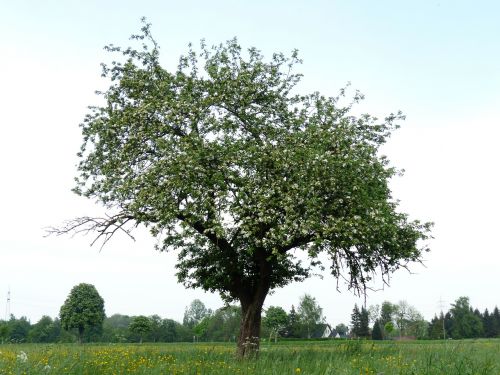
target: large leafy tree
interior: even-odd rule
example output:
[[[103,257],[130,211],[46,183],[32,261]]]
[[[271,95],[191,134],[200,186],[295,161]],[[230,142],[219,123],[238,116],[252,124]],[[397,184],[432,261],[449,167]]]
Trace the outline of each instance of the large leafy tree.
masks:
[[[105,318],[104,301],[92,284],[81,283],[73,287],[69,295],[60,310],[60,315],[61,325],[65,330],[77,329],[79,342],[82,342],[83,335],[85,331],[90,329],[101,328]]]
[[[388,274],[421,258],[424,247],[417,243],[428,236],[429,225],[409,220],[392,197],[387,181],[398,172],[378,152],[402,116],[392,114],[380,121],[369,115],[355,117],[350,114],[351,105],[341,105],[340,97],[326,97],[317,93],[302,96],[294,90],[301,77],[294,69],[300,61],[295,51],[288,57],[277,52],[267,61],[255,47],[243,52],[235,39],[210,49],[202,43],[200,53],[190,48],[186,56],[181,56],[177,70],[169,71],[160,65],[159,48],[146,23],[137,39],[143,43],[143,49],[108,47],[111,52],[123,53],[123,59],[103,66],[103,75],[111,80],[109,88],[101,94],[106,104],[93,107],[81,126],[83,135],[76,192],[103,204],[109,211],[105,218],[83,217],[70,222],[57,232],[94,231],[105,243],[118,231],[130,232],[138,225],[148,226],[154,236],[162,237],[160,250],[179,249],[178,279],[188,287],[199,287],[241,303],[242,318],[238,348],[241,356],[258,347],[262,307],[268,293],[293,281],[307,278],[320,253],[328,253],[332,275],[346,279],[348,287],[362,292],[376,270],[386,280]],[[309,256],[310,263],[302,263],[293,255],[301,249]],[[356,94],[353,103],[362,98]]]

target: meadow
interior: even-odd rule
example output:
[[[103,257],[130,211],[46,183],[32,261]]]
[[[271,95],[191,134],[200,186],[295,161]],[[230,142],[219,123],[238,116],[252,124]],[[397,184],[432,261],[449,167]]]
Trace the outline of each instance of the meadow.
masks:
[[[381,342],[347,340],[343,341],[296,341],[262,344],[259,358],[255,360],[237,360],[234,356],[234,343],[160,344],[46,344],[34,344],[0,345],[0,374],[171,374],[249,374],[263,375],[268,374],[307,375],[311,374],[366,375],[419,374],[438,375],[442,374],[459,375],[463,374],[472,375],[500,374],[500,340],[429,341],[395,342],[387,341]]]

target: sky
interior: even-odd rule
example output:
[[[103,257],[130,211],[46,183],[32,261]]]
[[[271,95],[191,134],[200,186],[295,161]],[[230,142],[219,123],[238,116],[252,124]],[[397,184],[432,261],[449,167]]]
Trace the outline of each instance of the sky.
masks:
[[[154,241],[146,231],[139,231],[135,242],[119,236],[102,249],[89,246],[92,237],[45,237],[45,228],[79,216],[103,214],[100,206],[71,192],[76,174],[77,153],[82,140],[79,126],[89,106],[98,102],[93,91],[107,87],[100,77],[100,63],[113,59],[102,48],[108,44],[130,46],[129,36],[140,31],[140,18],[146,16],[161,47],[161,62],[172,69],[190,41],[196,45],[203,38],[211,45],[236,37],[244,48],[255,46],[267,56],[277,51],[289,52],[297,48],[304,62],[298,70],[305,75],[300,87],[304,93],[316,91],[333,96],[348,82],[367,97],[354,111],[365,112],[381,117],[401,109],[407,117],[382,150],[396,167],[404,169],[406,174],[391,181],[393,195],[411,218],[435,222],[430,252],[425,254],[423,265],[411,265],[411,273],[403,270],[392,275],[390,286],[367,294],[366,305],[405,300],[430,320],[441,308],[447,310],[459,296],[469,296],[472,305],[482,310],[500,306],[498,271],[500,255],[497,237],[500,207],[499,148],[497,144],[500,134],[500,22],[500,3],[493,1],[426,0],[409,2],[392,0],[269,1],[64,1],[0,1],[0,320],[5,317],[7,292],[11,292],[10,312],[17,317],[26,316],[34,323],[43,315],[56,316],[73,285],[83,282],[94,284],[105,301],[106,314],[157,315],[182,321],[185,307],[196,297],[214,310],[223,304],[219,296],[185,288],[175,279],[175,254],[154,251]],[[353,306],[363,301],[326,274],[280,288],[267,298],[265,306],[278,305],[288,310],[307,292],[316,298],[328,323],[349,323]],[[379,280],[372,288],[382,288]]]

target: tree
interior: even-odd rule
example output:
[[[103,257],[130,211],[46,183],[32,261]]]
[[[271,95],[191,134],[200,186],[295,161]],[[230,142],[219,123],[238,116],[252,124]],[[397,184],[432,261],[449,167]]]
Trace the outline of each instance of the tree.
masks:
[[[28,336],[30,342],[43,343],[55,342],[60,333],[54,322],[52,318],[48,316],[42,316],[42,318],[35,324],[31,327]]]
[[[241,310],[239,306],[233,305],[228,305],[221,308],[217,309],[213,315],[208,320],[206,335],[208,340],[217,341],[232,341],[239,335],[239,324],[241,320]]]
[[[317,302],[315,298],[305,293],[301,298],[299,302],[298,310],[298,314],[299,320],[301,324],[305,329],[307,333],[307,338],[311,338],[311,335],[317,324],[321,323],[323,320],[322,309]]]
[[[431,321],[428,327],[428,337],[431,339],[444,339],[445,332],[444,327],[444,321],[445,317],[443,312],[441,312],[439,318],[435,315],[434,317]]]
[[[372,339],[375,340],[381,340],[383,339],[383,335],[381,325],[380,327],[380,322],[377,320],[375,323],[373,327],[372,334]]]
[[[386,337],[389,337],[394,332],[395,328],[394,324],[391,320],[384,325],[384,330]]]
[[[17,320],[12,314],[7,325],[9,325],[10,341],[14,343],[21,343],[27,341],[29,332],[31,328],[31,325],[27,318],[23,316]]]
[[[365,337],[365,338],[370,336],[369,323],[369,314],[368,310],[362,307],[360,311],[356,303],[353,310],[351,317],[351,330],[352,334],[356,337]]]
[[[277,338],[279,333],[285,329],[288,323],[288,316],[284,309],[278,306],[270,306],[266,311],[264,321],[264,325],[269,328],[270,332],[269,340],[271,340],[273,334],[276,342],[277,342]]]
[[[368,308],[368,312],[369,320],[370,324],[375,325],[376,321],[379,320],[380,314],[380,307],[377,303],[376,305],[370,305]]]
[[[342,337],[344,337],[346,336],[348,332],[348,328],[345,324],[341,323],[335,327],[335,331]]]
[[[380,317],[379,321],[381,326],[383,329],[384,337],[386,338],[390,332],[386,332],[385,329],[386,324],[393,321],[394,317],[393,317],[396,310],[396,306],[392,304],[392,303],[388,301],[384,301],[381,306],[380,311]]]
[[[296,338],[300,337],[300,325],[299,318],[296,312],[294,305],[292,305],[290,311],[288,315],[288,323],[286,329],[286,336],[292,338]]]
[[[129,331],[139,336],[139,340],[142,345],[143,337],[151,331],[152,327],[152,323],[150,319],[150,318],[140,315],[142,316],[137,316],[133,317],[130,323],[129,327]]]
[[[203,303],[203,302],[198,299],[194,299],[190,304],[189,308],[186,308],[183,320],[183,324],[188,327],[192,328],[202,321],[206,316],[210,315],[211,311],[208,310]]]
[[[103,322],[103,341],[110,342],[123,342],[127,341],[128,329],[131,322],[132,318],[126,315],[118,314],[114,314],[111,316],[106,318]]]
[[[157,42],[151,36],[150,25],[145,24],[140,35],[133,37],[144,45],[138,49],[109,46],[108,51],[123,54],[124,63],[117,61],[111,66],[103,64],[103,76],[110,79],[110,86],[102,95],[106,103],[92,108],[82,124],[83,143],[80,149],[76,193],[101,203],[110,212],[104,218],[80,217],[52,231],[56,233],[92,232],[105,243],[117,232],[130,234],[139,224],[148,227],[153,235],[162,239],[160,250],[179,249],[178,278],[184,285],[219,293],[227,301],[239,301],[242,313],[238,350],[239,356],[252,355],[258,349],[262,308],[266,297],[271,290],[308,277],[322,252],[329,254],[332,275],[346,279],[348,288],[362,293],[376,269],[386,282],[390,273],[420,259],[427,247],[419,242],[429,236],[430,224],[409,220],[407,215],[398,211],[398,202],[392,198],[388,180],[399,172],[378,151],[403,117],[400,113],[388,115],[382,122],[367,114],[357,118],[350,114],[352,104],[342,105],[343,89],[336,99],[318,94],[300,95],[293,92],[302,76],[293,70],[300,61],[295,50],[290,57],[277,53],[267,62],[255,47],[244,53],[235,39],[209,49],[203,42],[199,54],[191,47],[186,56],[181,56],[177,71],[169,71],[161,67]],[[310,263],[303,263],[293,255],[298,248],[309,255]],[[363,98],[356,93],[353,104]]]
[[[82,283],[73,287],[68,297],[60,309],[60,318],[62,327],[67,330],[77,329],[79,342],[81,343],[85,331],[94,327],[101,327],[105,318],[104,305],[104,301],[99,294],[94,286],[90,284]]]
[[[361,313],[356,303],[351,314],[351,334],[355,337],[359,337],[359,333],[361,329]]]
[[[10,336],[10,328],[8,322],[0,320],[0,343],[3,344],[7,341]]]
[[[452,337],[455,339],[469,338],[480,337],[483,331],[483,327],[481,318],[474,314],[470,306],[468,297],[459,297],[452,306],[450,310],[452,318]]]
[[[500,312],[497,306],[495,306],[495,307],[492,314],[491,313],[492,321],[492,333],[493,337],[500,337]]]
[[[360,312],[359,323],[359,327],[358,336],[366,338],[370,336],[369,321],[369,314],[368,310],[364,307],[362,307]]]

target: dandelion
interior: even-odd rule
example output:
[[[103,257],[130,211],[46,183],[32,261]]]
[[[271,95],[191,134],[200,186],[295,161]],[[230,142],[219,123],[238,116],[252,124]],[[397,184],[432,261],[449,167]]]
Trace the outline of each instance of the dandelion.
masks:
[[[17,356],[17,360],[18,360],[23,363],[24,363],[28,360],[28,356],[27,355],[24,351],[20,351],[20,352]]]
[[[295,370],[296,375],[297,374],[300,374],[301,372],[301,368],[297,367]]]

